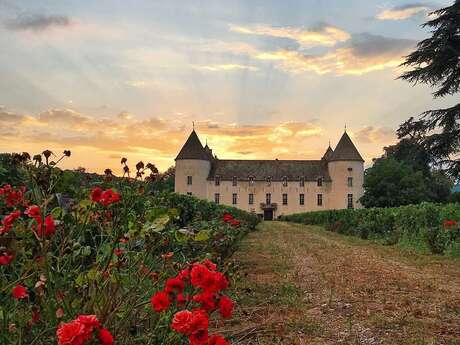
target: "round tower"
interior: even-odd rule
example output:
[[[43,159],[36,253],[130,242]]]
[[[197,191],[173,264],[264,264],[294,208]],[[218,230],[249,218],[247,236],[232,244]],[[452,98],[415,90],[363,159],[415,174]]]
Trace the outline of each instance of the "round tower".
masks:
[[[364,161],[362,157],[346,132],[344,132],[334,151],[328,153],[326,159],[328,163],[328,169],[330,177],[332,181],[328,207],[332,209],[357,208],[361,208],[362,206],[359,201],[363,193],[364,165]]]
[[[207,194],[207,179],[211,168],[212,154],[203,147],[194,129],[193,130],[175,160],[175,192],[183,194],[187,194],[195,196],[199,198],[206,198]]]

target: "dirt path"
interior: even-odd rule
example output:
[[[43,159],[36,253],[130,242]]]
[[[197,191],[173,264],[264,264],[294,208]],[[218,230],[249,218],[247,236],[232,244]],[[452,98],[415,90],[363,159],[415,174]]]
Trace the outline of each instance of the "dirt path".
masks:
[[[235,264],[240,265],[241,276],[236,280],[235,289],[239,304],[236,314],[237,321],[227,325],[227,334],[233,336],[233,345],[254,344],[409,344],[414,345],[433,344],[460,345],[460,262],[434,256],[426,256],[327,232],[317,227],[278,222],[266,222],[259,225],[258,230],[247,237],[234,257]]]

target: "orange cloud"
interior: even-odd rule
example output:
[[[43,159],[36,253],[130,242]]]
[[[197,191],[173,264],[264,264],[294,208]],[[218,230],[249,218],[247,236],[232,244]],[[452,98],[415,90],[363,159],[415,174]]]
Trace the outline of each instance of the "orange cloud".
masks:
[[[273,61],[278,66],[284,70],[296,73],[311,71],[319,74],[334,73],[338,75],[359,75],[382,69],[396,67],[400,65],[404,60],[403,56],[407,54],[413,47],[415,43],[411,40],[388,38],[381,36],[366,34],[357,35],[343,46],[321,55],[308,55],[296,50],[280,50],[272,52],[259,52],[253,56],[257,59]]]
[[[307,29],[288,27],[274,27],[263,25],[251,26],[253,27],[245,26],[230,25],[230,30],[238,33],[254,35],[261,35],[282,38],[286,38],[294,40],[303,46],[332,46],[339,42],[347,41],[351,36],[346,32],[333,26],[325,24],[322,24],[314,28]]]
[[[420,3],[414,4],[405,5],[384,10],[375,17],[380,20],[403,20],[411,17],[420,13],[425,13],[430,11],[430,7],[425,4]]]

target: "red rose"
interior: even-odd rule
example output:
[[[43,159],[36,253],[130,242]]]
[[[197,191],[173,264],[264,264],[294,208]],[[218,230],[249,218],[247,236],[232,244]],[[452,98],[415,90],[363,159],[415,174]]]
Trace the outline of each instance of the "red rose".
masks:
[[[183,291],[184,287],[184,283],[180,278],[176,277],[177,278],[171,278],[167,280],[165,287],[165,292],[169,292],[167,293],[173,292],[180,293]]]
[[[225,296],[221,296],[219,303],[219,311],[222,317],[227,318],[231,317],[233,313],[234,303],[229,297]]]
[[[189,334],[191,331],[191,325],[193,316],[192,312],[191,312],[187,310],[183,310],[176,313],[173,318],[171,326],[172,330],[173,329],[177,332],[183,334]]]
[[[112,335],[109,330],[105,329],[106,328],[101,328],[99,331],[98,336],[99,342],[103,345],[111,345],[114,343],[114,339]]]
[[[206,291],[202,292],[193,296],[193,301],[200,304],[201,308],[202,308],[206,311],[211,311],[215,309],[216,307],[215,295],[212,292]]]
[[[115,192],[111,189],[108,189],[103,192],[100,199],[100,203],[105,206],[107,206],[113,203],[120,201],[121,198],[119,194]]]
[[[176,302],[177,306],[184,306],[186,302],[190,299],[188,293],[185,297],[182,293],[178,293],[176,298]]]
[[[13,255],[9,255],[9,254],[5,252],[0,257],[0,265],[7,265],[11,263],[14,257]]]
[[[212,287],[209,288],[213,290],[213,291],[218,292],[224,290],[228,288],[228,281],[224,274],[221,272],[215,272],[213,275],[213,282]]]
[[[209,326],[209,319],[208,315],[205,311],[200,309],[197,309],[192,311],[191,330],[192,333],[196,332],[200,330],[207,330]]]
[[[209,338],[208,343],[208,345],[230,345],[230,343],[224,339],[221,335],[213,335]]]
[[[20,211],[15,211],[11,213],[3,218],[2,223],[3,227],[0,227],[0,235],[4,233],[6,233],[12,228],[14,221],[18,219],[20,216]]]
[[[12,292],[13,298],[17,299],[17,300],[26,298],[29,296],[25,287],[21,285],[16,285],[12,290]]]
[[[198,287],[205,288],[211,284],[212,284],[212,274],[207,267],[201,264],[195,264],[192,269],[190,274],[191,276],[191,282],[193,286]]]
[[[217,265],[213,263],[213,262],[208,259],[207,259],[202,262],[208,269],[212,271],[216,271],[217,267]]]
[[[114,254],[118,257],[122,255],[123,254],[123,250],[119,248],[115,248],[117,249],[114,249]]]
[[[240,225],[240,221],[236,220],[237,219],[233,219],[231,221],[230,220],[231,226],[236,227],[238,227]]]
[[[228,214],[224,214],[223,218],[222,218],[224,222],[228,222],[232,220],[233,218],[233,216],[231,214],[227,213]]]
[[[458,222],[454,220],[445,220],[443,224],[444,228],[447,229],[454,227],[458,224]]]
[[[200,330],[191,334],[189,337],[189,344],[192,345],[207,345],[208,343],[208,331],[207,329],[205,330]]]
[[[161,312],[166,310],[169,308],[170,302],[169,296],[166,292],[162,291],[158,291],[151,299],[151,303],[153,308],[156,312]]]
[[[31,219],[32,218],[36,219],[41,217],[41,211],[40,207],[36,205],[31,205],[33,206],[29,206],[25,211],[24,214],[28,215]]]
[[[173,252],[169,252],[165,254],[163,254],[162,253],[161,258],[167,260],[165,259],[169,259],[173,257],[174,253]]]
[[[45,236],[49,236],[54,234],[55,232],[55,222],[51,215],[48,215],[45,219]]]
[[[103,190],[99,187],[94,187],[91,191],[90,196],[92,201],[97,202],[99,202],[101,198]]]
[[[58,327],[56,335],[58,339],[58,345],[83,345],[86,340],[85,335],[85,329],[84,325],[80,322],[76,320],[66,323],[65,323]]]

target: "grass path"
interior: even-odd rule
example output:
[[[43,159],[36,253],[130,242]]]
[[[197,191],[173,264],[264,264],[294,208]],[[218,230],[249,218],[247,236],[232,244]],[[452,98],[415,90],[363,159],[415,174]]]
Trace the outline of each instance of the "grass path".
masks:
[[[235,263],[240,266],[241,276],[236,280],[235,293],[238,299],[237,320],[227,325],[227,335],[233,336],[233,345],[266,344],[408,344],[414,345],[431,344],[460,345],[460,263],[440,257],[423,255],[407,252],[394,247],[383,246],[369,242],[324,231],[318,227],[279,222],[264,222],[244,240],[240,250],[234,256]]]

